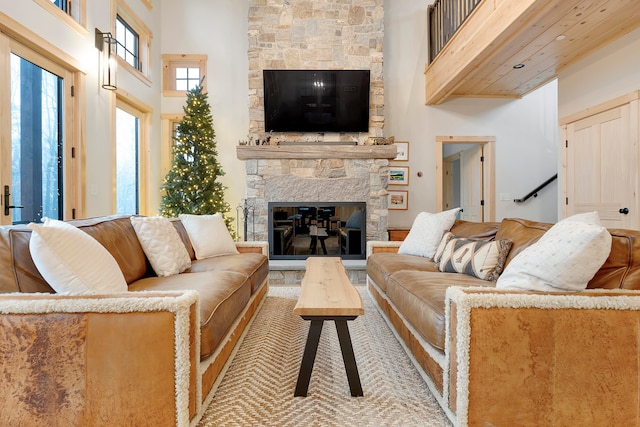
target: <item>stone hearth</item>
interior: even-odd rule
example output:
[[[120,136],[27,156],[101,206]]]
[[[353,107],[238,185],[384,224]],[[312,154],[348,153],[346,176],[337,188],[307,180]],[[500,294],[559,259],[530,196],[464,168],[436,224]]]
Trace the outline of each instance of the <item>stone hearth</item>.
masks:
[[[314,145],[276,146],[237,146],[238,159],[246,160],[247,185],[246,192],[246,203],[254,207],[253,218],[248,218],[250,225],[247,235],[248,240],[268,240],[268,202],[366,202],[367,222],[367,240],[387,240],[388,211],[387,206],[387,184],[389,159],[393,159],[397,154],[395,145],[371,146],[339,146]]]

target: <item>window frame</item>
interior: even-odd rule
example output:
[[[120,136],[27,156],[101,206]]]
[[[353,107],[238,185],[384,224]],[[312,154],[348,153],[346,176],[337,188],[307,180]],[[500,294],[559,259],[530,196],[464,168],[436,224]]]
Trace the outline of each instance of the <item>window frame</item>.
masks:
[[[134,67],[121,57],[116,55],[119,69],[124,69],[136,77],[148,86],[151,87],[151,81],[149,77],[150,70],[151,42],[153,36],[151,31],[144,23],[123,0],[117,0],[112,12],[112,24],[113,34],[115,34],[116,22],[118,16],[126,25],[138,35],[138,61],[140,68]]]
[[[117,206],[116,181],[117,172],[116,169],[116,136],[117,138],[116,107],[139,118],[138,165],[138,192],[139,196],[138,205],[140,215],[150,215],[151,197],[149,190],[151,188],[150,165],[150,145],[152,114],[152,108],[119,88],[115,95],[116,99],[113,105],[112,115],[112,139],[111,143],[112,155],[111,169],[112,173],[112,213],[116,214]]]
[[[84,157],[85,133],[84,121],[78,118],[84,109],[86,77],[79,62],[55,46],[51,46],[47,41],[8,16],[0,14],[0,61],[8,61],[12,52],[45,68],[60,67],[55,74],[64,74],[65,87],[63,105],[64,116],[63,133],[63,219],[83,218],[86,211],[86,198],[85,161]],[[0,139],[11,141],[11,119],[9,114],[0,115]],[[0,82],[9,82],[9,67],[8,63],[0,66]],[[0,90],[0,105],[10,105],[10,90]],[[3,174],[11,173],[11,168],[0,167],[3,182],[10,182]],[[0,149],[0,162],[6,161]],[[75,94],[71,97],[71,87],[75,88]],[[4,224],[5,216],[0,218],[0,224]]]
[[[161,114],[161,127],[162,131],[161,140],[161,166],[160,171],[161,175],[161,179],[163,179],[171,168],[173,159],[173,152],[174,140],[173,138],[176,127],[184,117],[185,113],[178,113],[174,114]]]
[[[176,76],[176,68],[199,68],[200,72],[200,81],[206,75],[208,55],[204,54],[162,54],[163,70],[162,95],[168,97],[186,97],[186,90],[175,90]],[[203,80],[203,88],[206,92],[207,87],[206,83],[206,79]]]
[[[66,0],[67,5],[71,6],[71,14],[62,10],[49,0],[32,0],[64,23],[82,35],[88,34],[86,27],[86,0]]]

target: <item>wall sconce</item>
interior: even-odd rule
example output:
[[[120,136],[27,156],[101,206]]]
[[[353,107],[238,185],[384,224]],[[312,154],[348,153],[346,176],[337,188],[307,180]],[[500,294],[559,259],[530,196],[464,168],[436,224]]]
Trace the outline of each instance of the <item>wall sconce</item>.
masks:
[[[109,90],[117,90],[117,84],[116,73],[117,69],[116,48],[116,39],[108,32],[102,32],[95,28],[95,46],[101,53],[100,64],[101,84],[102,88]]]

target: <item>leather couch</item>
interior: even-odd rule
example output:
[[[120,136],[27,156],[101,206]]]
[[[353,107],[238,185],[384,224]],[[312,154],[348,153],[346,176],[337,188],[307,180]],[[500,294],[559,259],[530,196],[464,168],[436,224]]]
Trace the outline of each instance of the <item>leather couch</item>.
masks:
[[[440,272],[432,259],[395,253],[402,242],[369,242],[367,265],[369,291],[446,414],[455,425],[529,426],[552,425],[638,425],[640,416],[640,231],[609,229],[612,239],[611,254],[584,291],[576,293],[547,293],[496,289],[495,284],[463,274]],[[454,235],[482,239],[510,239],[513,244],[506,261],[507,265],[520,251],[539,239],[553,225],[518,219],[505,219],[499,223],[480,223],[457,221],[451,230]]]
[[[192,267],[183,273],[166,277],[155,277],[127,215],[70,221],[95,238],[113,255],[124,275],[130,292],[112,295],[74,296],[55,294],[35,267],[29,251],[30,229],[21,225],[0,227],[0,374],[4,379],[0,392],[0,425],[173,425],[186,426],[197,423],[212,396],[216,381],[268,290],[268,252],[266,242],[244,242],[236,244],[240,253],[197,260],[185,229],[179,220],[172,221],[192,258]]]

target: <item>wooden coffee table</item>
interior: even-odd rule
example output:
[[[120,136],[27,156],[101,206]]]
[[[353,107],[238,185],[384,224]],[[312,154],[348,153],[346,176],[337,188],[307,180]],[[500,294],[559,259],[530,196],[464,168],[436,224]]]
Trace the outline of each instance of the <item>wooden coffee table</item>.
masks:
[[[359,375],[348,328],[347,321],[353,320],[364,313],[362,301],[358,292],[348,279],[340,257],[308,257],[306,263],[306,271],[302,281],[301,294],[294,309],[293,313],[311,322],[297,382],[294,396],[306,396],[324,320],[331,320],[335,322],[350,389],[352,396],[363,396]]]

